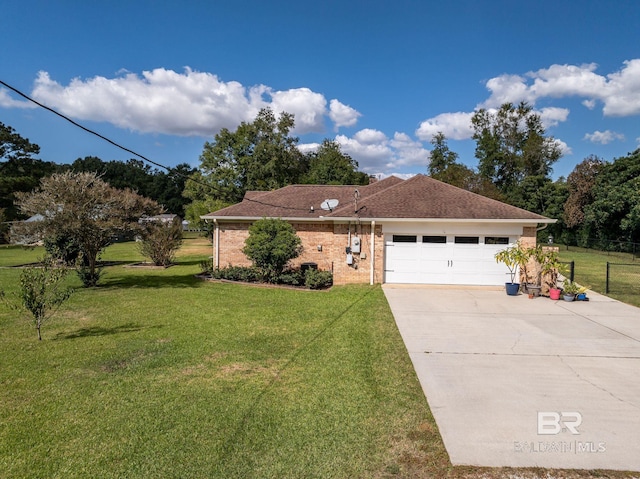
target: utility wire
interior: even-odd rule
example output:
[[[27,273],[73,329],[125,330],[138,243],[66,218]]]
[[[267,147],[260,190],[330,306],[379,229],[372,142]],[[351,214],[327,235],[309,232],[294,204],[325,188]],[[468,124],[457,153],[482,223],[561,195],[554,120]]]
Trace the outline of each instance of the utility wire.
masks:
[[[174,168],[168,167],[152,160],[130,149],[79,123],[50,107],[39,102],[18,89],[12,86],[0,79],[0,84],[20,96],[40,107],[56,115],[88,133],[92,134],[116,147],[140,158],[145,161],[157,167],[162,168],[173,174],[182,177],[199,185],[210,189],[214,191],[218,191],[214,186],[197,180],[190,176],[184,174]],[[277,205],[259,201],[254,199],[244,198],[243,201],[249,201],[263,205],[291,210],[304,211],[309,211],[309,208],[300,208],[283,205]]]

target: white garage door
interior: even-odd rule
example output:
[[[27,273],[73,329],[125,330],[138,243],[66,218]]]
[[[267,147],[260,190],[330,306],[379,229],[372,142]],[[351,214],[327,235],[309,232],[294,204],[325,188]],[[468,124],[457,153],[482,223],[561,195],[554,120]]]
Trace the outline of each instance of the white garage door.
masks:
[[[385,283],[438,284],[501,285],[510,279],[508,269],[504,264],[495,262],[495,253],[515,243],[515,238],[503,236],[443,235],[394,234],[385,236]]]

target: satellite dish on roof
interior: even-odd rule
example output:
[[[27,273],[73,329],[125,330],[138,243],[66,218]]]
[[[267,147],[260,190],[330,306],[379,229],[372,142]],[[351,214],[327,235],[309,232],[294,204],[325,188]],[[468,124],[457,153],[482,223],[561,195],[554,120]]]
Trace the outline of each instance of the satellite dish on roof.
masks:
[[[327,211],[331,211],[339,204],[339,200],[337,199],[326,199],[321,203],[321,207],[322,209]]]

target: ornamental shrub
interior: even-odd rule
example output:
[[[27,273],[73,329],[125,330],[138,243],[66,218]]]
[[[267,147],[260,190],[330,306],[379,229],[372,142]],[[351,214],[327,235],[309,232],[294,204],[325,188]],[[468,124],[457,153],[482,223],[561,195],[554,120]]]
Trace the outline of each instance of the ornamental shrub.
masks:
[[[276,283],[289,261],[299,256],[302,251],[301,241],[291,224],[280,219],[272,218],[264,218],[255,222],[249,229],[249,235],[245,242],[243,252],[261,272],[264,280],[272,283]]]
[[[323,271],[315,269],[307,269],[305,276],[305,285],[310,289],[321,289],[330,287],[333,283],[333,274],[329,271]]]

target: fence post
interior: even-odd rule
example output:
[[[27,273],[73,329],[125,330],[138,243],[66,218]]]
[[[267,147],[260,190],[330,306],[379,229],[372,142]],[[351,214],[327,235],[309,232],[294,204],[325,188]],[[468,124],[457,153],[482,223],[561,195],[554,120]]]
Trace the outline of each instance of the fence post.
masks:
[[[608,261],[606,264],[606,277],[605,294],[609,294],[609,288],[610,270],[610,264]]]
[[[570,263],[570,281],[573,282],[574,282],[575,272],[575,261],[572,260]]]

